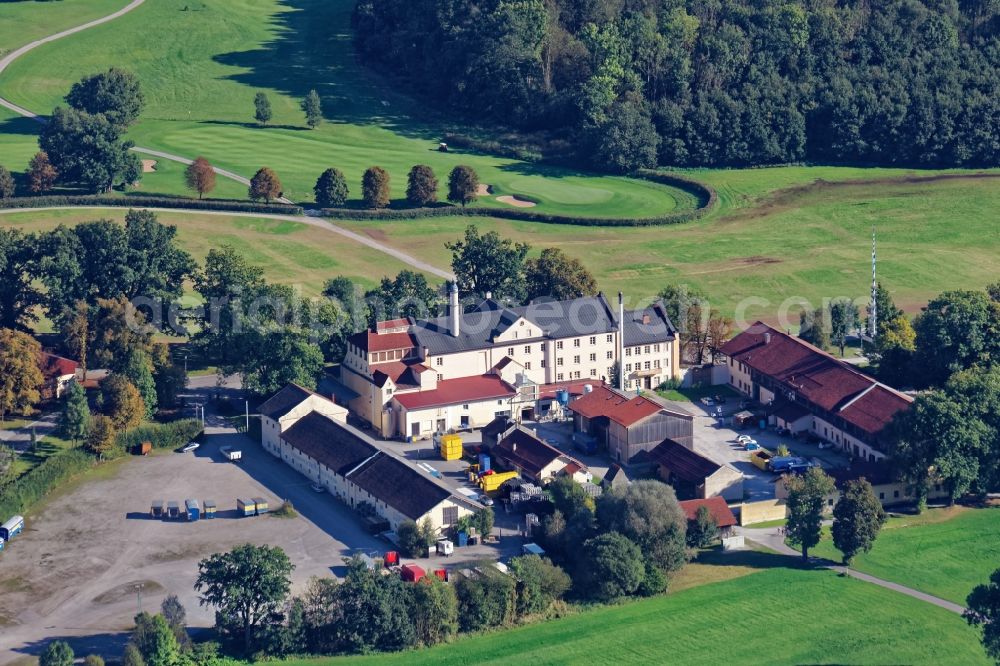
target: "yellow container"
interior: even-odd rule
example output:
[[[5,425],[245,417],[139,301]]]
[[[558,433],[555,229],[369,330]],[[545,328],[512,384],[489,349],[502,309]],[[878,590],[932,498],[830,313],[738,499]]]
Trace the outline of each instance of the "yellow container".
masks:
[[[479,482],[481,488],[486,492],[492,492],[496,490],[506,481],[518,477],[518,473],[513,471],[509,472],[506,472],[490,474],[480,477]]]
[[[456,434],[447,434],[440,437],[440,454],[443,459],[448,461],[461,459],[463,454],[463,444],[460,436]]]

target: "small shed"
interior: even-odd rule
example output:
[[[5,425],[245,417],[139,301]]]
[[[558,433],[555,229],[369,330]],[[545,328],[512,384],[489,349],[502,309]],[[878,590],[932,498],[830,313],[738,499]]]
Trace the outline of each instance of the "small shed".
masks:
[[[744,428],[752,425],[755,419],[755,415],[751,412],[747,410],[743,410],[733,415],[733,423],[736,428]]]

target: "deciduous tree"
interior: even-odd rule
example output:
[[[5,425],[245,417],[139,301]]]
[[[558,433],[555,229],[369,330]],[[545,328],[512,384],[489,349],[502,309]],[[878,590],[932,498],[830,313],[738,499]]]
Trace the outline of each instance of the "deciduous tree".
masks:
[[[40,392],[44,379],[38,364],[38,360],[41,353],[41,345],[29,334],[8,329],[0,329],[0,424],[11,413],[27,414],[40,399]]]
[[[548,558],[542,558],[537,555],[527,555],[511,559],[510,570],[517,580],[517,611],[519,616],[531,615],[545,612],[555,601],[561,598],[570,589],[572,582],[568,574],[561,568],[555,565]]]
[[[452,266],[460,291],[484,298],[488,292],[494,299],[521,302],[525,292],[524,275],[524,262],[530,247],[527,243],[517,243],[501,237],[494,230],[481,234],[475,225],[468,225],[463,239],[445,244],[446,248],[452,252]]]
[[[369,320],[372,326],[377,321],[392,318],[405,317],[424,318],[436,316],[439,297],[436,291],[428,285],[426,278],[423,274],[408,270],[402,270],[392,279],[383,277],[378,288],[365,293],[365,299],[370,310]]]
[[[348,185],[345,176],[338,168],[328,168],[320,175],[314,187],[315,202],[323,208],[340,207],[346,203],[349,192]]]
[[[841,490],[841,495],[833,510],[834,520],[832,527],[833,544],[843,553],[843,564],[849,565],[856,554],[870,551],[886,519],[885,513],[869,482],[863,479],[849,480]]]
[[[157,393],[152,371],[152,362],[145,350],[138,347],[133,347],[129,351],[122,366],[121,373],[138,391],[144,404],[144,419],[151,419],[156,412],[157,404]]]
[[[114,185],[136,183],[141,178],[142,168],[140,157],[129,151],[133,143],[122,140],[121,128],[101,114],[93,115],[80,110],[56,107],[47,122],[42,128],[39,138],[39,146],[47,154],[58,174],[60,182],[80,185],[96,192],[109,191]]]
[[[242,642],[245,654],[251,654],[258,638],[267,627],[275,622],[274,617],[289,594],[291,581],[290,576],[294,566],[281,548],[276,546],[243,544],[226,553],[218,553],[200,561],[198,576],[194,587],[200,594],[200,605],[215,607],[217,627],[220,631]]]
[[[28,188],[32,193],[37,194],[43,193],[51,190],[58,177],[58,173],[54,166],[50,162],[48,155],[45,151],[39,151],[32,158],[29,163],[27,172]]]
[[[48,643],[39,658],[39,666],[72,666],[75,657],[72,649],[66,641],[56,640]]]
[[[786,529],[789,542],[801,547],[803,559],[808,561],[808,550],[818,544],[821,536],[822,522],[826,499],[835,489],[833,480],[819,467],[812,467],[803,475],[785,475],[784,480],[788,490],[787,506],[788,516]]]
[[[38,319],[33,309],[44,301],[42,295],[35,285],[37,274],[37,253],[33,236],[24,235],[18,228],[0,228],[0,295],[0,328],[27,330]]]
[[[117,430],[125,431],[140,425],[146,413],[146,406],[137,388],[124,375],[117,373],[112,373],[101,383],[102,397],[102,409],[112,420]]]
[[[592,274],[578,259],[570,257],[558,248],[545,248],[538,258],[526,259],[524,266],[526,289],[526,297],[528,301],[543,297],[550,297],[556,300],[567,300],[596,294],[598,290],[596,280]]]
[[[614,532],[607,532],[589,540],[583,544],[582,566],[575,581],[581,592],[598,601],[610,601],[636,593],[645,578],[645,567],[639,546],[620,533]]]
[[[399,524],[396,531],[400,552],[406,557],[427,557],[431,543],[415,521],[407,520]]]
[[[102,114],[111,123],[123,129],[127,128],[137,120],[145,104],[145,99],[138,78],[131,72],[113,66],[106,72],[85,77],[73,85],[66,99],[71,107],[92,115]]]
[[[282,191],[282,184],[276,173],[268,167],[263,167],[256,172],[251,181],[248,191],[248,197],[255,201],[262,199],[269,203],[274,199],[280,198]]]
[[[186,168],[185,173],[186,184],[188,188],[198,193],[200,200],[206,194],[210,193],[216,187],[216,174],[212,166],[206,158],[199,156]]]
[[[415,640],[414,626],[409,615],[411,607],[410,592],[406,584],[397,576],[383,576],[381,572],[369,570],[360,559],[352,559],[348,564],[348,570],[343,583],[337,586],[335,611],[339,616],[332,625],[338,649],[347,652],[395,651],[411,646]]]
[[[829,348],[830,342],[830,326],[827,311],[822,308],[818,308],[814,310],[803,310],[800,314],[800,328],[798,337],[807,342],[821,349]]]
[[[989,582],[975,587],[969,595],[966,601],[967,609],[963,615],[970,625],[978,627],[982,632],[982,643],[988,656],[1000,663],[1000,568],[991,573]]]
[[[15,183],[11,172],[4,166],[0,165],[0,200],[5,200],[11,198],[15,195]]]
[[[301,106],[306,118],[307,125],[313,130],[322,123],[323,117],[321,100],[316,90],[312,89],[302,101]]]
[[[429,576],[412,586],[410,597],[410,610],[408,614],[411,619],[415,636],[415,640],[418,645],[429,646],[448,641],[458,632],[458,602],[454,587],[441,581],[435,576]]]
[[[375,209],[384,208],[388,206],[390,201],[390,177],[387,171],[377,166],[367,168],[363,175],[362,182],[362,197],[364,202],[367,207]]]
[[[831,342],[840,348],[842,358],[845,353],[846,342],[849,335],[858,328],[860,322],[858,309],[854,302],[848,299],[836,299],[830,303],[830,320]]]
[[[94,454],[101,458],[115,447],[117,432],[115,428],[113,420],[107,416],[98,414],[92,417],[86,439],[86,447]]]
[[[406,195],[408,202],[415,206],[426,206],[437,201],[438,180],[432,168],[427,165],[414,165],[409,172]]]
[[[262,126],[266,125],[272,118],[272,108],[268,96],[262,92],[257,92],[254,100],[255,112],[255,120]]]
[[[464,207],[468,204],[473,202],[477,199],[480,181],[478,174],[472,167],[465,165],[458,165],[452,169],[449,175],[449,182],[448,201],[460,204]]]
[[[477,631],[485,628],[502,627],[512,624],[516,616],[516,592],[514,579],[496,570],[492,562],[482,562],[478,568],[484,574],[475,578],[462,577],[454,585],[459,607],[459,623],[462,631]]]
[[[152,615],[142,611],[134,617],[135,628],[130,642],[135,645],[142,657],[144,663],[148,666],[174,666],[177,662],[180,655],[180,649],[175,637],[173,630],[162,614]]]
[[[933,386],[943,384],[953,372],[970,367],[976,363],[987,362],[1000,358],[1000,337],[996,333],[1000,326],[1000,304],[991,300],[986,293],[973,291],[948,291],[929,302],[927,306],[915,319],[916,342],[915,365],[921,369],[913,379],[922,385]]]
[[[607,493],[600,498],[597,505],[598,522],[605,531],[620,533],[638,545],[646,558],[668,573],[680,569],[687,560],[686,545],[687,519],[677,500],[674,490],[671,486],[656,480],[639,480],[629,484],[622,493]]]
[[[692,548],[706,548],[712,545],[718,537],[719,533],[716,519],[706,506],[700,506],[697,510],[695,519],[688,521],[686,539],[687,545]]]

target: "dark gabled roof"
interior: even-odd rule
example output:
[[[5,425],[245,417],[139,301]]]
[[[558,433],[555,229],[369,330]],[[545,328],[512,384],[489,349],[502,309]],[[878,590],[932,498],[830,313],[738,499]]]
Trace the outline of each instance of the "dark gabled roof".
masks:
[[[378,452],[376,448],[340,424],[317,412],[311,412],[302,418],[280,436],[283,441],[342,476]]]
[[[602,481],[602,485],[607,488],[619,488],[629,485],[631,482],[623,467],[617,463],[612,463],[607,473]]]
[[[369,459],[348,474],[347,479],[379,500],[413,520],[418,520],[452,494],[448,490],[429,479],[409,465],[384,452],[380,452],[375,456]]]
[[[715,462],[696,453],[671,439],[666,439],[650,452],[651,460],[666,467],[675,475],[687,482],[700,485],[707,478],[723,467]]]
[[[666,309],[662,301],[657,301],[647,308],[630,311],[626,310],[624,314],[625,322],[623,336],[623,346],[631,346],[669,341],[673,340],[676,336],[677,331],[667,314]]]
[[[523,470],[528,474],[534,476],[539,475],[544,468],[562,456],[562,452],[536,437],[533,433],[522,427],[516,427],[495,445],[491,452],[496,457],[510,464]]]
[[[888,462],[871,462],[861,459],[851,461],[848,467],[839,467],[828,470],[839,488],[848,481],[863,478],[873,485],[884,485],[897,481],[891,466]]]
[[[314,393],[294,383],[290,383],[281,389],[270,398],[258,407],[258,412],[274,420],[278,420]]]
[[[539,327],[546,338],[556,339],[609,333],[617,330],[617,318],[604,296],[601,294],[563,301],[538,301],[524,306],[508,307],[493,300],[482,301],[475,309],[462,313],[458,337],[450,334],[450,321],[448,317],[416,321],[410,331],[420,347],[427,347],[430,354],[450,353],[492,347],[494,338],[505,331],[522,317]]]
[[[481,429],[481,433],[482,439],[495,438],[515,424],[508,416],[496,416],[493,420]]]
[[[912,399],[878,382],[832,356],[800,339],[757,321],[750,328],[731,339],[721,349],[723,354],[786,386],[795,396],[841,418],[868,433],[876,435],[890,422],[896,413],[907,408]]]
[[[685,513],[688,520],[692,521],[697,519],[697,512],[700,507],[704,506],[708,509],[710,514],[715,520],[718,527],[723,528],[737,525],[737,521],[734,515],[728,506],[724,498],[716,496],[705,499],[695,499],[679,502],[680,507]]]

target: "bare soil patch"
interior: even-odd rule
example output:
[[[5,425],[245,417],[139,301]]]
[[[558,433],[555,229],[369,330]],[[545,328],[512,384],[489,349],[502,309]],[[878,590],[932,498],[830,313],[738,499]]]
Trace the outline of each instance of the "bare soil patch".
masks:
[[[115,603],[123,599],[135,596],[140,585],[143,594],[159,594],[164,590],[163,586],[156,582],[151,580],[136,580],[121,584],[106,591],[93,598],[93,602],[97,604],[106,604]]]
[[[380,242],[384,243],[388,243],[390,240],[389,236],[381,229],[369,229],[364,229],[364,233],[373,239]]]
[[[157,160],[149,159],[142,159],[142,169],[143,173],[155,172],[156,168]]]
[[[535,202],[520,198],[514,195],[504,195],[496,197],[496,201],[521,208],[526,208],[533,207],[537,205]]]
[[[478,196],[489,196],[492,192],[492,186],[481,182],[478,186],[477,193]]]

